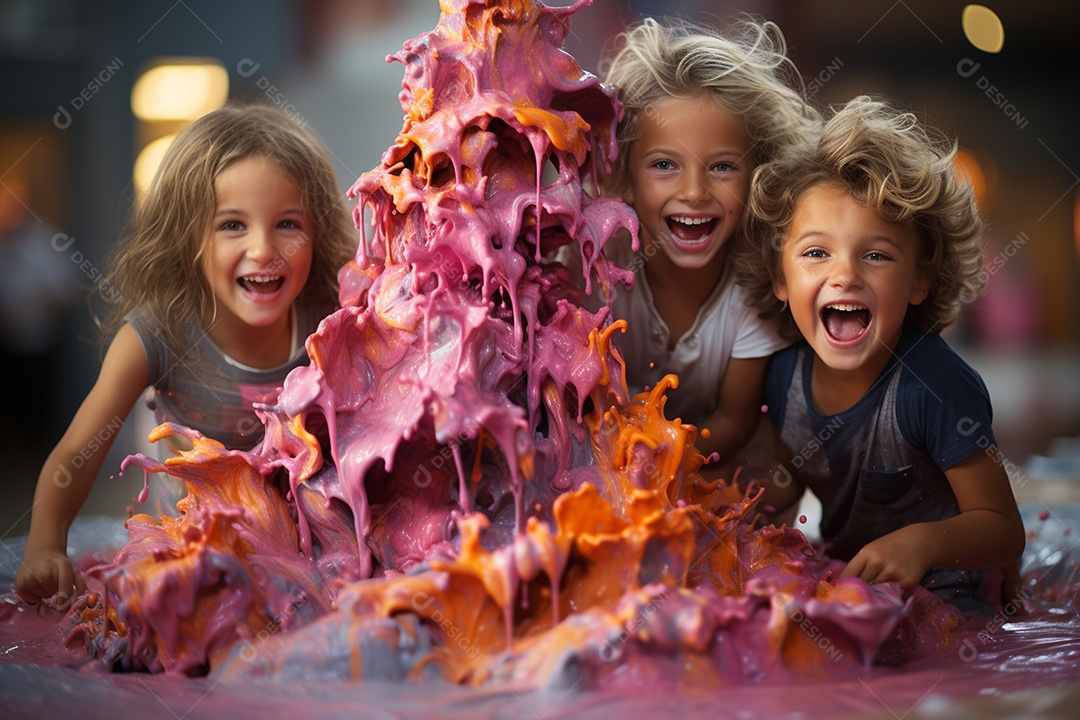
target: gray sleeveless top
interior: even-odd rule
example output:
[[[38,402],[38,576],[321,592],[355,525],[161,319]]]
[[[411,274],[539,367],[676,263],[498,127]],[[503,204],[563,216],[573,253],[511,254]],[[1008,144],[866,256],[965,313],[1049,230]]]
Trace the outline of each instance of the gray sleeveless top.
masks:
[[[227,448],[249,450],[261,440],[264,428],[252,409],[255,404],[273,405],[277,400],[285,378],[291,370],[310,362],[303,341],[317,329],[319,323],[329,310],[298,301],[294,306],[294,353],[288,362],[270,369],[256,369],[240,365],[224,354],[197,323],[192,323],[181,335],[183,342],[182,352],[168,346],[147,312],[138,309],[124,319],[135,329],[146,355],[151,389],[147,401],[159,423],[172,422],[197,430],[206,436],[222,442]]]

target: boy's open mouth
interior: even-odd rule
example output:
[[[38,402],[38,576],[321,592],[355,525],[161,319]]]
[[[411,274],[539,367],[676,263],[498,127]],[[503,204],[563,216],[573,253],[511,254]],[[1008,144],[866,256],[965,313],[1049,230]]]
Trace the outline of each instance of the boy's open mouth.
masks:
[[[828,335],[833,339],[839,342],[849,342],[859,339],[867,330],[871,317],[870,311],[862,306],[853,304],[836,303],[825,306],[820,314],[823,325]]]
[[[667,226],[673,236],[680,240],[692,242],[701,240],[709,236],[718,224],[719,218],[713,217],[669,216],[666,221]]]
[[[237,282],[247,291],[259,294],[270,294],[275,292],[281,288],[284,282],[284,278],[280,276],[268,278],[250,277],[240,277]]]

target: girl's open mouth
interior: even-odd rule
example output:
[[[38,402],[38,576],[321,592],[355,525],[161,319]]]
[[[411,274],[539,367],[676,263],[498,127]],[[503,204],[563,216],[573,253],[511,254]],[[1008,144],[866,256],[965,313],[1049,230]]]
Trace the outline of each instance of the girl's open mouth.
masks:
[[[666,224],[673,237],[679,241],[686,243],[698,243],[707,239],[718,225],[720,219],[713,217],[669,216],[666,220]]]
[[[285,281],[283,277],[279,276],[271,278],[242,277],[237,280],[238,284],[247,291],[257,294],[272,294],[281,288]]]

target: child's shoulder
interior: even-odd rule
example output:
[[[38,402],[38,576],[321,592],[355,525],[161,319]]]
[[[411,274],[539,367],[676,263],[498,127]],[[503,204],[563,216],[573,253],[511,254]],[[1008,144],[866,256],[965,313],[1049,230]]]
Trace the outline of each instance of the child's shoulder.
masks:
[[[164,329],[147,307],[137,307],[123,317],[124,322],[132,327],[144,346],[156,340],[162,340]]]
[[[140,306],[133,309],[124,316],[123,320],[131,325],[136,323],[144,325],[156,324],[148,307]]]
[[[809,345],[804,339],[800,339],[775,351],[771,356],[769,360],[769,367],[778,370],[793,370],[801,352],[805,349],[809,349]]]
[[[800,340],[774,352],[769,358],[767,366],[765,390],[766,397],[771,399],[770,405],[785,397],[799,365],[799,361],[805,351],[812,352],[805,340]]]
[[[961,376],[981,379],[978,372],[939,334],[923,333],[908,327],[904,332],[896,351],[897,359],[908,374],[923,375],[930,377],[952,377]]]
[[[939,334],[924,334],[906,329],[901,345],[897,349],[897,360],[901,365],[900,389],[902,405],[905,399],[915,407],[932,407],[939,408],[943,405],[958,407],[974,402],[981,406],[989,403],[989,392],[980,374]]]
[[[906,347],[897,347],[897,357],[902,366],[896,402],[896,415],[902,435],[912,444],[926,448],[941,469],[948,468],[994,441],[991,428],[993,412],[989,393],[979,373],[940,335],[913,333]]]

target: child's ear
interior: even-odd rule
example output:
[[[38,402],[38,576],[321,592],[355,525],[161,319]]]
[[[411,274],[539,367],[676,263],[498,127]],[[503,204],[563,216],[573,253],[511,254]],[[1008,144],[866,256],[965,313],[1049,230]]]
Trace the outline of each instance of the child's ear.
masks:
[[[786,303],[789,298],[785,280],[783,275],[781,272],[777,272],[774,277],[772,282],[773,292],[774,296],[780,301]]]
[[[919,269],[909,297],[909,304],[914,305],[919,305],[928,297],[930,286],[929,273],[924,269]]]
[[[773,252],[766,262],[766,270],[771,278],[772,290],[776,299],[784,303],[788,302],[789,296],[784,275],[782,261],[786,230],[778,230],[773,233],[770,241]]]
[[[621,189],[620,197],[625,204],[632,206],[634,201],[634,197],[632,188],[629,182],[624,181],[622,191]]]

